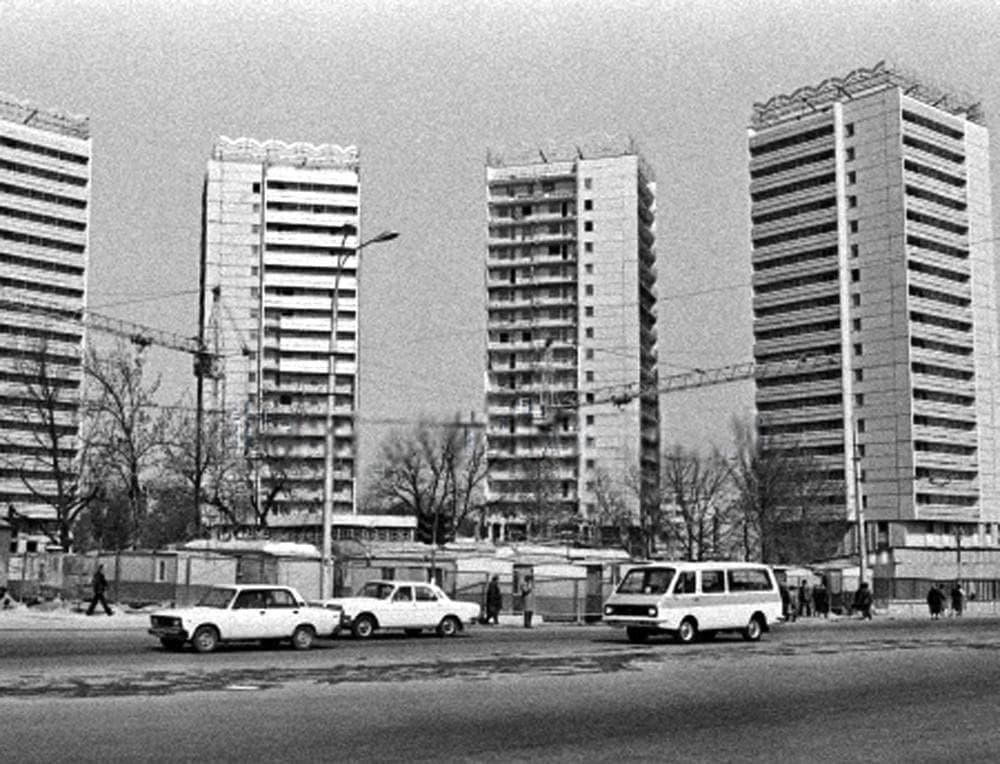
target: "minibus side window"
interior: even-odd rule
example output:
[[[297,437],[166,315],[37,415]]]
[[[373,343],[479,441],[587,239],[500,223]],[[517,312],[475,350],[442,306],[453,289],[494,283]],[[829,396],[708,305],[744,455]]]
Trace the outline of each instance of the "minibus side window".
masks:
[[[720,570],[705,570],[701,572],[702,586],[702,593],[706,594],[715,593],[725,593],[724,573]]]
[[[744,591],[768,591],[772,590],[770,578],[764,569],[737,569],[729,571],[729,592]]]
[[[673,594],[694,594],[696,591],[696,579],[694,571],[686,571],[679,574],[673,590]]]

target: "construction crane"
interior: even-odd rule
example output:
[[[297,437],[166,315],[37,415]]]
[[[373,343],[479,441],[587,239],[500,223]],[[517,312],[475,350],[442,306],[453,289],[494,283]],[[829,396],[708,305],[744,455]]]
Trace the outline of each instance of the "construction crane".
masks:
[[[572,409],[610,403],[620,408],[646,393],[664,394],[751,379],[771,378],[790,373],[816,371],[841,367],[840,356],[803,356],[798,358],[774,362],[757,363],[752,361],[708,369],[697,369],[660,378],[655,384],[643,386],[636,383],[600,388],[595,391],[593,400],[583,402],[579,400],[569,404],[555,404],[557,408]]]

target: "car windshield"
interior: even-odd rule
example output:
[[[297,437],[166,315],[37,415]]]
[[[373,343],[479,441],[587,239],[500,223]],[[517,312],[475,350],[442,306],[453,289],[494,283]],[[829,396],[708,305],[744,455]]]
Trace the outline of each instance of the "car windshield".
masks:
[[[622,594],[662,594],[667,592],[669,585],[675,574],[675,568],[637,568],[629,571],[624,578],[616,591]]]
[[[214,588],[207,591],[197,603],[198,606],[204,607],[227,608],[235,593],[235,589],[225,588]]]
[[[395,588],[393,584],[382,582],[367,582],[359,593],[359,596],[380,599],[387,599],[391,596],[394,589]]]

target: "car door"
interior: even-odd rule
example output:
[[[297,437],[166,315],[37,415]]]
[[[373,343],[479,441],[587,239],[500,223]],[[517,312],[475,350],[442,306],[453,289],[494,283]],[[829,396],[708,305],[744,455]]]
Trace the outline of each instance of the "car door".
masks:
[[[255,589],[241,591],[237,594],[228,617],[228,627],[222,626],[222,638],[227,639],[245,640],[263,638],[267,636],[266,616],[267,612],[263,592]]]
[[[281,588],[276,588],[266,592],[266,628],[268,638],[289,638],[300,621],[300,605],[289,590]]]
[[[413,586],[409,585],[399,585],[389,599],[385,602],[383,614],[379,619],[381,626],[388,628],[408,628],[416,625],[417,617]]]
[[[445,614],[446,602],[442,602],[435,590],[429,586],[420,585],[415,587],[415,611],[419,627],[430,627],[437,626]]]
[[[728,601],[725,572],[721,569],[705,569],[700,572],[700,589],[698,615],[699,627],[704,630],[723,628],[729,625],[726,616]]]

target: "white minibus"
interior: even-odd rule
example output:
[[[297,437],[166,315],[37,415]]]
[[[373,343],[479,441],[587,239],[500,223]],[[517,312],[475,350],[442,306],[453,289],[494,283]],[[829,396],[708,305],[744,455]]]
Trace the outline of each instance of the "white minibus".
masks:
[[[778,583],[772,568],[762,564],[734,562],[687,562],[679,561],[640,564],[629,568],[603,607],[603,621],[612,626],[625,628],[629,641],[640,642],[655,634],[670,634],[682,643],[691,643],[701,636],[710,637],[721,631],[739,631],[746,640],[755,641],[774,623],[782,619],[782,602]]]

